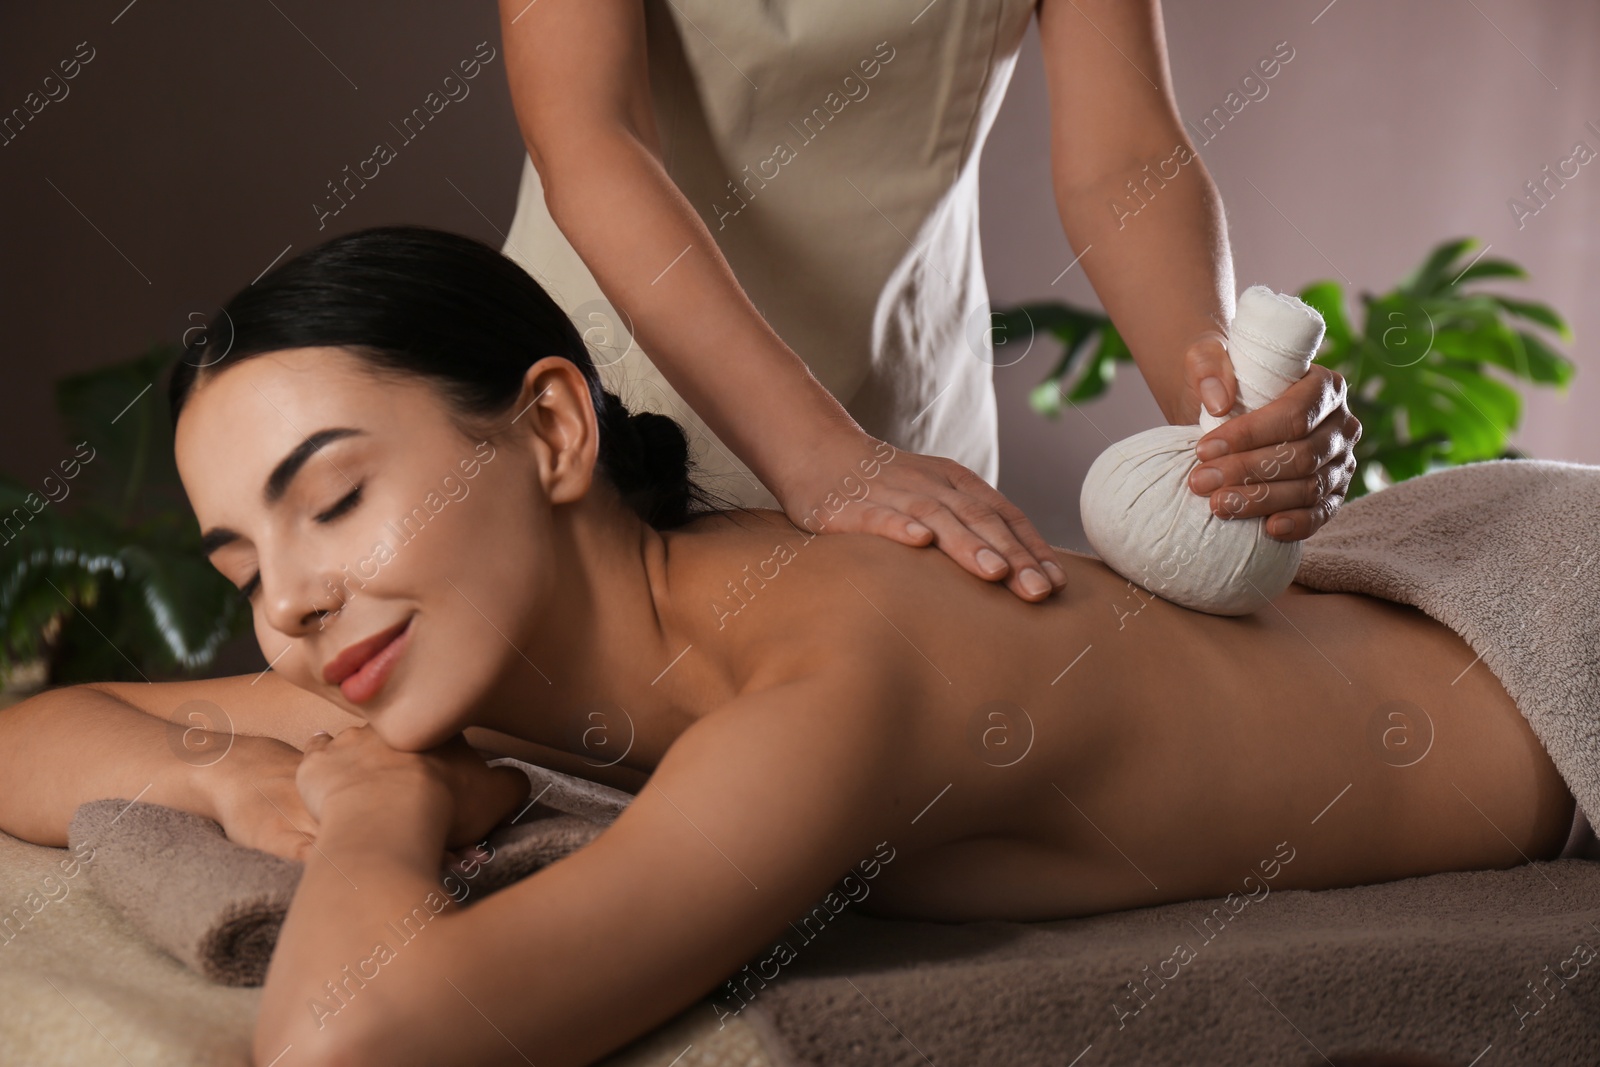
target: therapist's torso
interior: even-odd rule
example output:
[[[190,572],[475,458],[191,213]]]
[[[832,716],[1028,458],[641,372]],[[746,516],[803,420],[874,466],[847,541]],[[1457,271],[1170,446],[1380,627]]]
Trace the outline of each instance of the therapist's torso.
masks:
[[[740,4],[719,0],[645,0],[652,95],[666,169],[710,231],[746,293],[773,328],[868,432],[904,450],[951,457],[994,484],[999,474],[988,299],[978,231],[978,157],[1010,79],[1036,0],[777,0]],[[504,251],[542,283],[585,333],[605,384],[633,409],[669,413],[686,428],[702,483],[738,505],[775,508],[780,505],[678,395],[633,339],[546,210],[538,174],[525,158],[516,214]]]

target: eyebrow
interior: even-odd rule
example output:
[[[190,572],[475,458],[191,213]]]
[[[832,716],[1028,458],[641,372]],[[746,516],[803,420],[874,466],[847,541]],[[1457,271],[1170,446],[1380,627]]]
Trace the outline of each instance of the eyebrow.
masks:
[[[270,507],[284,496],[290,484],[308,460],[324,446],[337,440],[366,433],[361,429],[336,427],[320,430],[308,436],[279,462],[269,475],[263,487],[263,500]],[[202,554],[207,557],[225,545],[239,538],[239,533],[224,527],[217,527],[203,533],[201,544]]]

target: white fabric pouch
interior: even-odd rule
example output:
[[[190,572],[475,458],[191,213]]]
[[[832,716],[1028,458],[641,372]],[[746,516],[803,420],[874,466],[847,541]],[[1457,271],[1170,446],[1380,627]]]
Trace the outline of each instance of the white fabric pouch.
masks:
[[[1080,496],[1082,523],[1094,551],[1115,571],[1153,594],[1192,609],[1220,615],[1245,615],[1257,610],[1289,587],[1300,564],[1301,542],[1282,542],[1266,535],[1264,517],[1230,518],[1213,515],[1208,497],[1192,492],[1186,481],[1199,461],[1193,449],[1201,436],[1230,419],[1274,400],[1306,373],[1324,336],[1325,324],[1318,311],[1296,298],[1256,284],[1241,294],[1227,344],[1238,386],[1234,409],[1218,417],[1202,409],[1199,425],[1159,426],[1114,443],[1097,458],[1085,477]]]

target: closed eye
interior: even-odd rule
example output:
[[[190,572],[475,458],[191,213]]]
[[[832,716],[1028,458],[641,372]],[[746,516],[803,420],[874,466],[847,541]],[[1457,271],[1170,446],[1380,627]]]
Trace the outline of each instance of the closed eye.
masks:
[[[364,485],[358,485],[328,509],[314,517],[318,523],[328,523],[347,513],[359,502],[362,491]]]
[[[328,523],[334,521],[354,508],[360,501],[363,485],[358,485],[328,509],[314,516],[314,520],[320,523]],[[260,587],[259,571],[240,588],[240,595],[249,600]]]

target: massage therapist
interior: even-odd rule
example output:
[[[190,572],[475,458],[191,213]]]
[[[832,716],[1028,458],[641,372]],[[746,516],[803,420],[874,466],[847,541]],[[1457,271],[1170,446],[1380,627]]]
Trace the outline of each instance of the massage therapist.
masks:
[[[1064,231],[1169,423],[1190,424],[1230,409],[1238,392],[1219,326],[1233,320],[1235,283],[1220,196],[1181,124],[1167,71],[1159,4],[1109,0],[776,0],[746,5],[707,0],[500,0],[509,86],[528,153],[506,252],[545,286],[586,335],[606,383],[632,407],[669,413],[688,430],[704,485],[738,506],[778,508],[813,532],[868,531],[912,545],[935,544],[968,570],[1037,602],[1065,583],[1052,550],[1022,513],[996,490],[998,450],[990,317],[978,229],[978,159],[1036,10],[1048,79],[1054,185]],[[1275,401],[1203,437],[1190,487],[1226,517],[1268,516],[1268,533],[1287,541],[1307,538],[1338,509],[1354,469],[1355,420],[1342,376],[1318,366]],[[1155,192],[1133,220],[1115,210],[1132,180]],[[902,451],[866,486],[860,472],[885,441]],[[1188,163],[1159,187],[1144,170],[1177,153]]]

